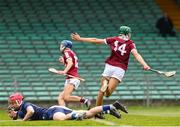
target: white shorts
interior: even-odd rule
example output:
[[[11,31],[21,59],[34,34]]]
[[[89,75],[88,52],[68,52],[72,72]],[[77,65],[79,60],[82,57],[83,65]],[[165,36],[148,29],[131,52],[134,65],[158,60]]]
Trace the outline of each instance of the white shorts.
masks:
[[[69,78],[71,79],[66,79],[64,86],[66,86],[68,84],[73,84],[76,91],[77,88],[78,90],[78,88],[80,84],[80,80],[75,78]]]
[[[107,77],[113,77],[117,79],[121,82],[124,76],[125,72],[126,71],[122,69],[122,68],[114,66],[107,64],[105,64],[105,68],[103,74],[102,72],[102,76]]]

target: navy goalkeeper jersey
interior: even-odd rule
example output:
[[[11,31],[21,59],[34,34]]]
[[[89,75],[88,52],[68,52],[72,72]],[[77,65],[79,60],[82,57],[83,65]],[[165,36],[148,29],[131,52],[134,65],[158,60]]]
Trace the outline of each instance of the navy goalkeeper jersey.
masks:
[[[27,108],[28,106],[32,106],[34,110],[34,113],[30,119],[31,120],[43,120],[43,118],[44,120],[43,115],[47,113],[47,109],[45,108],[43,108],[31,103],[23,101],[22,105],[20,106],[20,110],[18,112],[18,117],[22,119],[23,119],[27,112]]]

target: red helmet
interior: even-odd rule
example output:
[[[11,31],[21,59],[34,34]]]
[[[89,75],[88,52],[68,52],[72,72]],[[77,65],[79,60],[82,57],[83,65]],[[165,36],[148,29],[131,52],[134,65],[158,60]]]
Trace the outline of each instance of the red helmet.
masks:
[[[10,95],[9,98],[10,101],[16,101],[21,102],[24,98],[22,94],[20,93],[14,93]]]

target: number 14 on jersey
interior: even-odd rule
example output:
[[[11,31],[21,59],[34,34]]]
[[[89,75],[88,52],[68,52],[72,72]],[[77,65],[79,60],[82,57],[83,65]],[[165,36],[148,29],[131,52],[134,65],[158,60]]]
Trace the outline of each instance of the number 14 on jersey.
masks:
[[[126,48],[126,44],[123,44],[118,47],[118,43],[120,42],[116,41],[114,43],[115,47],[114,50],[117,51],[117,50],[120,51],[120,52],[122,56],[126,53],[125,48]]]

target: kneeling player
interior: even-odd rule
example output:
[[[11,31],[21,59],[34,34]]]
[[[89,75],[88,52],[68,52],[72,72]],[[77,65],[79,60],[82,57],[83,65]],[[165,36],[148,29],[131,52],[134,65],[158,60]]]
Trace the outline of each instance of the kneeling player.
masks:
[[[97,114],[101,112],[103,112],[106,114],[110,114],[116,117],[117,118],[121,118],[121,116],[117,109],[119,109],[125,112],[127,112],[127,108],[117,101],[113,104],[109,105],[98,106],[90,109],[91,110],[78,112],[68,108],[64,106],[51,106],[50,108],[46,108],[40,107],[31,103],[23,101],[24,96],[23,98],[22,94],[18,93],[14,93],[16,94],[12,94],[9,98],[9,104],[8,113],[9,117],[15,120],[19,118],[23,120],[23,121],[32,120],[75,120],[80,120],[94,117]]]

